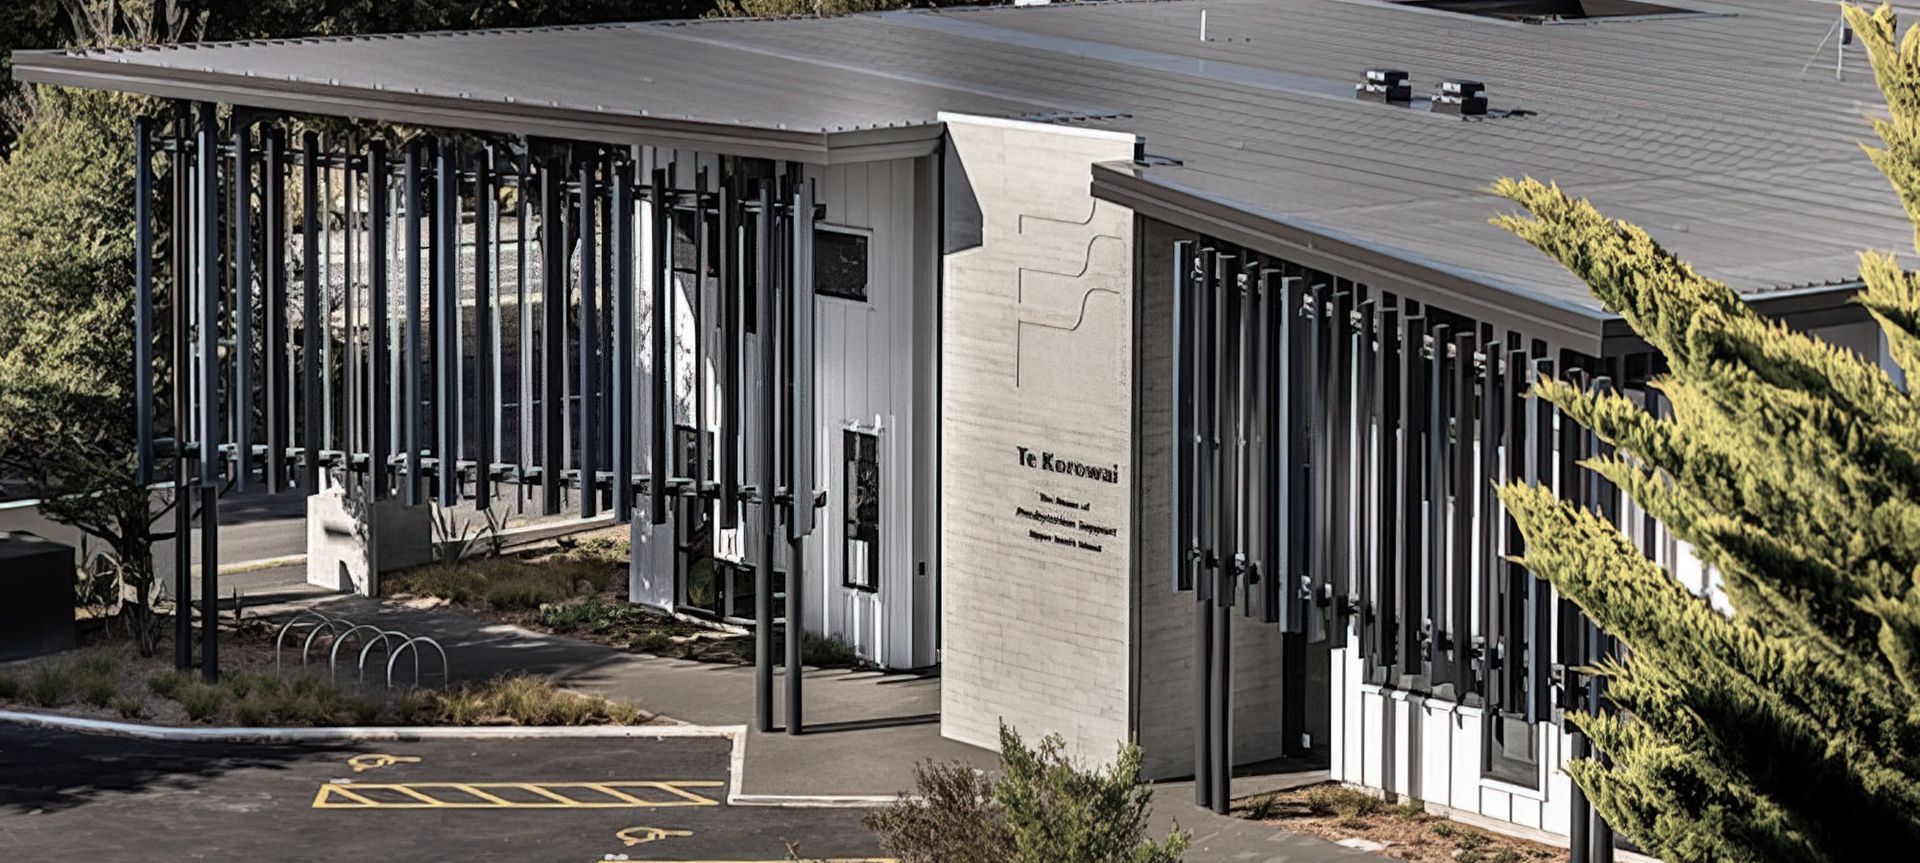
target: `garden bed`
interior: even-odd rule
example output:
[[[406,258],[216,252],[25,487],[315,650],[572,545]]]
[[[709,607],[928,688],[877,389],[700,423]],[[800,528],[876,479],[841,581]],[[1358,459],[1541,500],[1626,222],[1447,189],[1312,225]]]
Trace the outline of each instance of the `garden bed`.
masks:
[[[1357,840],[1372,844],[1365,849],[1389,858],[1420,863],[1567,863],[1566,850],[1482,830],[1426,812],[1419,803],[1391,804],[1365,792],[1337,784],[1324,784],[1252,797],[1238,804],[1234,814],[1288,830],[1334,841]]]
[[[747,665],[753,662],[752,634],[687,620],[627,601],[629,546],[623,526],[559,538],[552,546],[512,554],[433,564],[386,575],[382,580],[382,594],[386,598],[416,606],[448,606],[491,620],[549,633],[565,635],[637,653],[720,664]],[[804,664],[816,667],[852,667],[860,664],[852,649],[840,641],[808,636],[804,648]],[[782,634],[776,629],[776,645]]]
[[[0,708],[172,726],[270,727],[547,725],[632,725],[665,722],[632,704],[566,691],[538,677],[514,675],[439,689],[413,688],[388,690],[334,679],[308,668],[275,669],[271,641],[257,629],[222,633],[221,656],[224,671],[217,683],[203,683],[197,674],[173,669],[169,642],[153,657],[140,657],[127,640],[95,637],[78,650],[0,665]]]

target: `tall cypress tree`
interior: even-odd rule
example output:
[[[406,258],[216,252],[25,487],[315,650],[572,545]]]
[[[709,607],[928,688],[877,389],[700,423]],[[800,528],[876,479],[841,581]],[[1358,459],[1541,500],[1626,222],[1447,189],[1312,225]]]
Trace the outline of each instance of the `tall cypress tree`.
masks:
[[[1501,491],[1526,539],[1524,561],[1629,647],[1625,659],[1600,663],[1619,713],[1573,719],[1610,758],[1572,763],[1568,769],[1613,826],[1667,861],[1864,861],[1920,854],[1920,406],[1920,399],[1872,362],[1758,316],[1725,285],[1701,276],[1632,225],[1607,219],[1588,203],[1534,180],[1503,180],[1494,189],[1525,210],[1494,220],[1566,266],[1668,360],[1669,372],[1655,384],[1672,402],[1671,418],[1655,418],[1624,397],[1544,383],[1539,392],[1618,450],[1585,463],[1645,507],[1719,574],[1734,613],[1723,616],[1640,553],[1612,523],[1557,501],[1546,491],[1514,485]],[[1883,147],[1867,150],[1907,208],[1920,246],[1920,30],[1899,35],[1892,11],[1848,7],[1844,13],[1865,46],[1891,115],[1873,122]],[[1860,302],[1884,330],[1892,356],[1910,378],[1920,382],[1920,278],[1885,253],[1862,253]]]

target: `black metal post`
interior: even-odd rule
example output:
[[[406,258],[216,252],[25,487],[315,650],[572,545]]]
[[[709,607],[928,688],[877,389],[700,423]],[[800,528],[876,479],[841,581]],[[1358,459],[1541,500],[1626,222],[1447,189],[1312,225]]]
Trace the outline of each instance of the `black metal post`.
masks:
[[[788,525],[790,552],[786,602],[787,703],[786,732],[794,736],[803,732],[803,653],[805,618],[805,556],[815,517],[812,467],[814,454],[812,395],[814,362],[813,349],[813,239],[814,197],[811,182],[805,178],[798,163],[787,168],[794,187],[789,216],[788,293],[788,431],[790,436],[789,483],[790,504]]]
[[[649,437],[650,472],[649,491],[649,518],[652,526],[667,524],[667,485],[673,474],[670,445],[675,416],[672,358],[669,351],[674,329],[672,296],[675,290],[673,228],[673,212],[669,195],[667,170],[657,169],[653,172],[650,204],[651,224],[652,271],[649,277],[651,291],[650,356],[651,378],[649,382],[652,420]],[[771,501],[773,491],[769,488],[761,492]],[[770,325],[762,322],[763,330]]]
[[[459,370],[461,351],[460,327],[459,244],[460,211],[458,173],[454,142],[441,139],[436,151],[432,258],[436,273],[432,314],[435,333],[435,428],[437,440],[435,458],[436,500],[443,506],[453,506],[460,499],[460,423],[462,415]],[[555,377],[555,371],[548,368],[548,377]]]
[[[402,415],[406,506],[416,506],[423,502],[425,489],[421,460],[423,429],[422,403],[424,398],[423,308],[421,235],[426,215],[422,171],[426,141],[419,137],[408,142],[403,173],[404,234],[403,245],[405,328],[403,339],[403,400]]]
[[[184,103],[176,103],[173,124],[173,151],[170,157],[173,199],[171,208],[173,229],[169,252],[169,272],[172,362],[171,375],[173,435],[174,579],[173,583],[175,667],[183,671],[192,669],[192,534],[194,497],[189,488],[194,475],[191,465],[192,453],[185,449],[195,420],[191,408],[193,347],[190,331],[193,314],[194,250],[193,188],[189,163],[187,130],[190,124],[190,112]]]
[[[377,139],[369,143],[367,157],[369,212],[371,235],[368,258],[370,290],[369,324],[371,341],[369,362],[371,423],[368,429],[368,480],[372,499],[381,500],[389,496],[389,449],[388,431],[390,404],[387,395],[390,384],[386,359],[390,350],[388,335],[389,278],[388,237],[388,157],[385,141]]]
[[[220,452],[221,435],[219,340],[221,293],[219,274],[218,116],[214,104],[202,103],[198,106],[199,140],[197,149],[200,229],[196,237],[200,242],[198,269],[200,312],[198,324],[200,401],[198,446],[200,459],[201,507],[201,614],[202,676],[210,682],[218,678],[218,587],[217,502],[221,475]]]
[[[286,492],[288,479],[287,450],[290,444],[291,380],[289,366],[291,339],[287,316],[288,291],[286,261],[286,138],[284,129],[273,127],[267,131],[263,201],[266,260],[264,273],[266,294],[263,322],[265,328],[263,365],[266,445],[265,481],[268,493]]]
[[[330,337],[321,319],[321,293],[325,288],[319,277],[320,245],[318,166],[321,157],[318,133],[305,132],[302,139],[303,155],[302,171],[303,299],[302,369],[304,383],[300,395],[304,413],[300,437],[304,461],[302,473],[302,493],[310,496],[318,493],[322,454],[325,443],[323,412],[327,409],[321,387],[323,342]]]
[[[631,375],[635,360],[631,339],[634,325],[633,290],[633,165],[623,163],[614,168],[612,193],[613,293],[611,350],[609,362],[611,366],[612,503],[616,520],[624,523],[631,520],[634,499],[633,466],[633,396]]]
[[[755,396],[760,409],[757,438],[760,445],[755,477],[759,525],[755,567],[755,631],[756,719],[760,732],[771,732],[774,726],[772,608],[775,543],[778,537],[775,468],[777,445],[775,422],[778,412],[775,382],[776,364],[773,289],[770,252],[773,226],[771,185],[769,179],[759,185],[755,218],[754,269],[757,331],[759,336],[759,374],[755,383]]]
[[[1206,384],[1212,390],[1210,443],[1211,455],[1213,571],[1212,622],[1209,669],[1209,750],[1210,806],[1217,813],[1225,813],[1231,802],[1231,634],[1237,518],[1236,457],[1237,453],[1234,376],[1237,372],[1234,339],[1234,258],[1223,254],[1217,258],[1209,288],[1213,313],[1209,322],[1211,374]]]

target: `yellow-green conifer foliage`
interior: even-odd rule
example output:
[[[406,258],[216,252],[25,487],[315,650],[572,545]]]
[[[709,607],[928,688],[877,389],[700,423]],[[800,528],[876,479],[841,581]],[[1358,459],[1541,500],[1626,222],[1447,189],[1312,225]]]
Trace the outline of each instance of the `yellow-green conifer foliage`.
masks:
[[[1610,824],[1667,861],[1859,861],[1902,858],[1920,852],[1920,423],[1920,401],[1874,363],[1756,315],[1724,284],[1702,277],[1634,226],[1605,218],[1588,203],[1534,180],[1504,180],[1495,189],[1526,211],[1495,220],[1566,266],[1669,360],[1670,372],[1657,384],[1675,408],[1670,419],[1656,419],[1624,398],[1546,384],[1543,395],[1619,450],[1587,464],[1647,508],[1721,575],[1735,614],[1723,617],[1637,550],[1612,524],[1527,487],[1502,490],[1527,539],[1523,561],[1629,646],[1626,659],[1601,665],[1621,714],[1576,719],[1611,760],[1572,763],[1569,769]],[[1891,117],[1873,123],[1883,145],[1867,153],[1888,178],[1920,231],[1920,32],[1899,33],[1891,10],[1844,9],[1871,59]],[[1861,255],[1862,303],[1883,328],[1894,358],[1909,377],[1920,382],[1920,278],[1883,253]]]

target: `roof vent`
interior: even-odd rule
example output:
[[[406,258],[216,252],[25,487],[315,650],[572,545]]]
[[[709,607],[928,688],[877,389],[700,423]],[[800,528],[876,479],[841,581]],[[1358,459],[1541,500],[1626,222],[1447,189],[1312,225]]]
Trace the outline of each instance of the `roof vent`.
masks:
[[[1462,116],[1481,116],[1487,114],[1488,106],[1485,94],[1485,86],[1482,82],[1463,80],[1452,80],[1441,83],[1439,91],[1432,101],[1431,110],[1437,113],[1444,113]]]
[[[1355,85],[1356,98],[1385,103],[1405,105],[1411,102],[1411,89],[1408,72],[1401,70],[1375,68],[1367,70],[1364,82]]]

